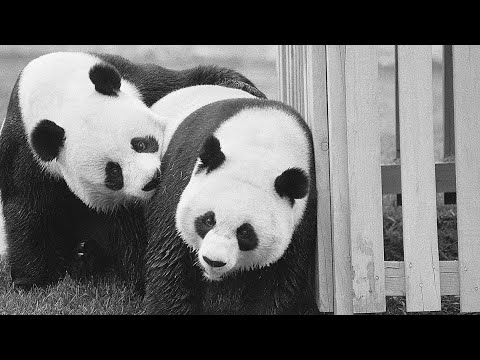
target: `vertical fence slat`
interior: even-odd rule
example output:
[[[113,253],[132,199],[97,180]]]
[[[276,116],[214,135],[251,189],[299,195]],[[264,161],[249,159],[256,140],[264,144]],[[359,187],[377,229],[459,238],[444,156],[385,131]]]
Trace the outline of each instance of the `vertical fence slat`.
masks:
[[[333,297],[332,239],[331,230],[330,195],[329,146],[327,113],[326,74],[326,54],[325,45],[308,45],[305,49],[306,68],[305,94],[306,100],[305,109],[307,121],[312,131],[315,155],[316,175],[316,182],[318,195],[317,220],[318,245],[317,250],[317,301],[320,311],[326,311],[330,312],[334,310]]]
[[[353,314],[353,288],[350,249],[350,214],[348,172],[347,131],[345,85],[345,45],[327,45],[327,91],[328,115],[330,150],[330,179],[333,258],[334,292],[334,314]]]
[[[455,143],[456,177],[457,191],[457,220],[458,242],[460,285],[460,312],[480,312],[480,119],[480,45],[453,45],[454,85]]]
[[[403,237],[405,268],[406,294],[407,311],[436,311],[441,309],[436,208],[436,200],[433,131],[432,65],[431,46],[409,45],[402,45],[398,47],[400,126],[401,172],[403,215]]]
[[[326,62],[325,45],[280,45],[278,51],[278,57],[280,100],[293,107],[303,115],[312,132],[315,157],[316,181],[318,195],[317,220],[318,245],[317,250],[317,304],[321,312],[333,312],[333,283],[332,250],[330,207],[330,192],[327,107],[326,82]]]
[[[355,312],[365,313],[372,312],[382,312],[386,310],[385,293],[385,277],[381,178],[380,125],[376,97],[378,82],[378,63],[375,45],[364,46],[356,45],[346,47],[346,99],[348,156],[349,190],[351,221],[351,253],[353,273],[353,286],[354,294],[353,303]]]

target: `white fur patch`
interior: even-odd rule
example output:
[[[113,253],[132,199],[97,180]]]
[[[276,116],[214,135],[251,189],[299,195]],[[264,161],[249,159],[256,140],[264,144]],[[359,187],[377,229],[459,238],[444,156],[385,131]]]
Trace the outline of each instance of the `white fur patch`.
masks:
[[[166,126],[161,154],[164,155],[173,134],[181,122],[189,115],[198,109],[204,106],[217,101],[236,98],[254,98],[256,97],[242,90],[213,85],[200,85],[183,88],[170,93],[152,105],[151,109],[162,118],[167,125]]]
[[[240,111],[221,125],[214,135],[219,139],[221,148],[226,157],[225,162],[209,174],[193,172],[189,183],[182,194],[177,208],[176,219],[177,230],[188,245],[196,250],[206,278],[212,280],[217,280],[234,271],[271,265],[281,257],[290,243],[294,230],[303,217],[308,196],[297,200],[292,207],[287,199],[280,198],[274,188],[275,179],[288,169],[295,167],[302,169],[309,175],[310,163],[309,143],[306,135],[293,116],[277,108],[249,108]],[[240,251],[235,229],[248,222],[255,229],[259,242],[256,249],[249,251]],[[197,233],[195,227],[195,219],[209,211],[214,211],[217,225],[202,239]],[[219,268],[212,268],[202,259],[204,255],[215,260],[225,262],[226,266]]]
[[[0,135],[2,133],[5,123],[6,118],[4,118],[1,125],[0,130]]]
[[[159,153],[151,154],[138,154],[131,147],[131,139],[135,137],[153,136],[161,145],[163,138],[164,125],[159,117],[141,101],[140,94],[134,85],[122,78],[121,87],[117,97],[99,94],[89,78],[90,67],[102,60],[90,54],[70,52],[61,52],[44,55],[30,62],[22,72],[19,84],[19,101],[26,132],[30,143],[30,134],[39,121],[46,119],[54,122],[65,130],[65,142],[57,159],[49,162],[44,162],[31,150],[40,165],[50,174],[64,178],[71,190],[88,205],[98,209],[107,211],[131,198],[146,199],[152,195],[144,193],[141,189],[153,176],[160,163]],[[105,166],[108,161],[118,162],[122,168],[124,179],[124,189],[115,192],[105,187]]]

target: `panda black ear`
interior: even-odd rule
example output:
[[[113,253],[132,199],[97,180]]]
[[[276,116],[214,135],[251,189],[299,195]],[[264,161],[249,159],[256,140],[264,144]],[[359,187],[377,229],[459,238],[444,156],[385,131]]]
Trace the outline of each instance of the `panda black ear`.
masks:
[[[53,161],[58,155],[62,146],[64,145],[65,139],[65,133],[64,129],[53,122],[49,120],[42,120],[36,125],[31,134],[31,143],[34,150],[41,160],[46,161]]]
[[[286,197],[290,200],[292,207],[295,199],[300,199],[306,196],[308,192],[309,182],[308,176],[306,174],[302,169],[298,168],[291,168],[284,171],[281,175],[277,177],[274,184],[276,192],[282,197]]]
[[[218,139],[215,136],[211,135],[205,141],[200,152],[199,159],[200,157],[201,163],[199,166],[198,171],[200,171],[206,168],[208,173],[214,170],[220,166],[225,160],[225,156],[221,150],[220,143]]]
[[[96,91],[104,95],[113,96],[117,96],[117,92],[120,90],[121,82],[121,76],[117,69],[111,65],[106,63],[97,63],[90,69],[89,73],[89,77],[92,82],[95,86]]]

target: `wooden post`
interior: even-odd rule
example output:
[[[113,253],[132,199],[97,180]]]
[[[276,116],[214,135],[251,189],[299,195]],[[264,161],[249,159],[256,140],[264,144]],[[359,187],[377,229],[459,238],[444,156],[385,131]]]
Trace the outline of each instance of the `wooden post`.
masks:
[[[381,179],[380,124],[376,99],[378,83],[378,61],[375,45],[355,45],[346,47],[346,102],[347,124],[349,192],[351,219],[351,253],[353,273],[354,304],[354,312],[361,313],[382,312],[386,311],[385,291],[382,200]]]
[[[345,45],[327,45],[327,92],[330,151],[330,180],[333,256],[334,305],[334,314],[353,314],[353,293],[352,270],[350,248],[350,204],[349,195],[347,126],[346,107],[345,72]]]
[[[460,312],[480,312],[480,120],[480,45],[453,45],[453,51],[455,135],[456,180],[457,184],[457,218],[460,288]]]
[[[306,102],[305,106],[306,118],[311,128],[315,152],[316,181],[318,197],[317,218],[318,245],[317,250],[317,301],[320,311],[334,312],[334,303],[332,245],[330,195],[330,174],[327,105],[327,83],[326,50],[325,45],[306,45],[305,94]]]
[[[407,311],[437,311],[441,309],[436,209],[435,168],[434,160],[432,70],[431,46],[419,45],[401,45],[398,49],[400,124],[401,164],[403,230]]]

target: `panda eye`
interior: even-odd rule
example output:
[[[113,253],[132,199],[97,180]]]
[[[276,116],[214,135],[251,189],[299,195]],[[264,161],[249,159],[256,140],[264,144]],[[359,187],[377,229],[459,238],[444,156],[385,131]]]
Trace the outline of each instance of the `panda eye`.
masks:
[[[131,145],[134,150],[135,151],[139,153],[154,153],[158,151],[159,150],[159,146],[157,140],[152,136],[145,136],[147,137],[143,137],[133,138],[131,141]]]
[[[206,226],[210,228],[214,227],[216,223],[215,221],[215,217],[213,212],[211,212],[207,214],[208,215],[204,217],[203,222]]]
[[[146,147],[146,145],[144,141],[139,141],[141,142],[138,142],[137,146],[138,152],[142,152],[145,151]]]
[[[213,211],[208,211],[208,212],[196,218],[194,223],[195,229],[198,235],[202,238],[204,238],[209,231],[214,227],[216,223],[215,219],[215,215]]]

